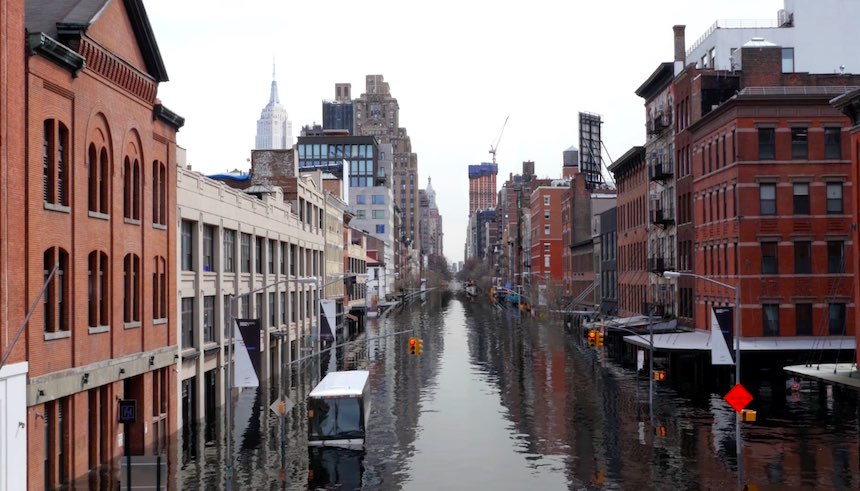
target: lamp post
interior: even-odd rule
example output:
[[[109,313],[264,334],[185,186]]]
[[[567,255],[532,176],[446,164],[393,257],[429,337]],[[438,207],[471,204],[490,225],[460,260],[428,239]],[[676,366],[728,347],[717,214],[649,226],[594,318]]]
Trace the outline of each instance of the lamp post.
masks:
[[[740,340],[741,334],[740,311],[739,287],[718,281],[711,278],[693,273],[670,271],[664,271],[663,276],[669,278],[677,278],[685,276],[703,280],[734,291],[734,311],[735,325],[734,340],[735,362],[735,384],[740,384]],[[740,413],[736,411],[736,450],[738,466],[738,476],[739,486],[743,479],[742,440],[741,436]]]
[[[318,284],[318,278],[314,277],[292,277],[277,281],[238,295],[231,295],[229,300],[230,304],[228,321],[230,326],[230,339],[228,344],[227,369],[228,386],[226,415],[227,421],[227,441],[225,463],[226,487],[228,490],[232,490],[233,478],[233,465],[234,461],[232,453],[233,422],[232,411],[232,393],[234,388],[233,371],[233,353],[235,338],[235,310],[239,299],[248,297],[255,293],[286,283],[295,282],[298,284]],[[289,346],[289,328],[286,335],[287,346]]]

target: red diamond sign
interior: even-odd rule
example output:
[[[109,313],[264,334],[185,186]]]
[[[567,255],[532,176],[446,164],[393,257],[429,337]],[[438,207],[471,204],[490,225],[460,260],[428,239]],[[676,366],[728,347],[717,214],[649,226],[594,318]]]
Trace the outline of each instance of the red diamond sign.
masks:
[[[738,382],[724,397],[728,404],[738,412],[744,409],[753,399],[752,395]]]

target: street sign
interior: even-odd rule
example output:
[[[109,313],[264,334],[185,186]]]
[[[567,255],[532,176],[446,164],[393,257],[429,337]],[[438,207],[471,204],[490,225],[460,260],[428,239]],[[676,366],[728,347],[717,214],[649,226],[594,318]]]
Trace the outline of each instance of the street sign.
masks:
[[[290,412],[294,405],[288,397],[286,397],[277,399],[269,408],[276,414],[283,417],[289,412]]]
[[[134,424],[136,421],[136,400],[119,400],[119,423],[123,423]]]
[[[728,402],[730,406],[738,412],[742,411],[753,399],[752,395],[738,382],[723,398]]]

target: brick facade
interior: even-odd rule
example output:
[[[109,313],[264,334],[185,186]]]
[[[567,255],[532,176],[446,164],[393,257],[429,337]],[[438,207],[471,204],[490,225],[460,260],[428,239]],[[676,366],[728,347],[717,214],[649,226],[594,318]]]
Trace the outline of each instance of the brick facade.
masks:
[[[54,41],[56,23],[64,19],[45,19],[44,5],[37,1],[26,4],[31,41],[41,34],[41,42],[27,62],[27,163],[25,180],[27,220],[24,235],[27,248],[25,286],[27,304],[35,300],[55,263],[60,268],[48,288],[45,305],[36,309],[27,329],[27,357],[29,361],[28,412],[29,486],[50,488],[77,480],[96,486],[94,470],[118,472],[117,459],[122,453],[122,428],[117,423],[117,399],[137,399],[138,420],[129,430],[133,456],[175,451],[168,437],[176,431],[175,229],[176,132],[183,120],[163,107],[156,98],[157,83],[167,79],[141,1],[109,2],[103,11]]]
[[[647,225],[648,173],[645,158],[645,148],[636,146],[632,148],[608,168],[613,173],[618,190],[617,211],[617,251],[618,315],[622,317],[640,314],[647,299],[648,273],[646,268],[647,258]]]

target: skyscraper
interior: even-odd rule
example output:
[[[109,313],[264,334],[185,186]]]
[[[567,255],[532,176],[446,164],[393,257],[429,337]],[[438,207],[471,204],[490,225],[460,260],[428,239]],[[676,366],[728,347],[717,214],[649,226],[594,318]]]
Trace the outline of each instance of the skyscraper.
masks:
[[[337,83],[335,87],[336,91],[336,100],[323,100],[323,126],[324,130],[347,130],[350,134],[354,134],[354,106],[351,97],[351,84],[347,83]]]
[[[495,209],[496,205],[497,192],[496,187],[496,177],[498,170],[497,164],[493,163],[484,163],[477,165],[469,165],[468,169],[469,181],[469,215],[479,211]]]
[[[417,161],[417,154],[412,151],[410,138],[405,128],[399,126],[399,106],[396,98],[392,97],[388,83],[383,80],[383,75],[367,75],[366,80],[366,92],[354,100],[355,122],[355,135],[375,135],[381,143],[390,143],[393,147],[393,187],[396,205],[400,208],[402,215],[402,226],[399,232],[400,238],[410,241],[414,250],[421,250],[419,223],[419,203]]]
[[[257,122],[257,130],[255,142],[255,149],[286,149],[291,148],[293,144],[292,129],[292,124],[289,120],[287,110],[280,104],[277,85],[275,77],[275,70],[273,64],[273,79],[271,85],[270,99],[267,105],[262,110],[260,119]]]

